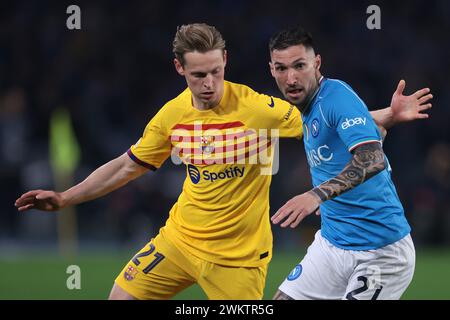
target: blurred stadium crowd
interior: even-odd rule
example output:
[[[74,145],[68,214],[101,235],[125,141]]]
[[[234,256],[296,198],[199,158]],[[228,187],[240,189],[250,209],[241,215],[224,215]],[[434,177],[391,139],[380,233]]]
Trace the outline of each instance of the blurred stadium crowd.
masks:
[[[69,111],[81,154],[73,180],[78,183],[97,167],[124,152],[139,138],[146,124],[162,105],[185,88],[184,79],[178,76],[173,68],[171,46],[177,25],[202,21],[217,26],[226,40],[229,56],[226,79],[248,85],[257,91],[280,96],[269,72],[267,43],[271,35],[282,28],[298,23],[312,32],[323,61],[322,71],[325,76],[344,80],[354,88],[371,109],[387,106],[399,80],[406,79],[408,95],[421,87],[431,87],[434,96],[430,119],[396,127],[389,131],[384,145],[393,169],[393,178],[411,224],[416,245],[450,245],[450,83],[447,79],[450,68],[450,4],[447,0],[377,2],[381,9],[381,30],[367,30],[366,25],[368,1],[232,1],[159,1],[118,1],[65,3],[60,1],[27,1],[1,2],[0,10],[0,245],[38,244],[51,245],[56,240],[56,214],[32,212],[18,214],[14,206],[15,199],[25,191],[36,188],[51,189],[55,187],[55,179],[49,156],[49,123],[52,113],[59,107]],[[185,167],[173,165],[170,160],[156,173],[151,173],[108,196],[77,207],[78,232],[81,242],[140,246],[162,226],[182,187]],[[302,144],[297,141],[280,141],[280,170],[273,178],[271,196],[272,214],[289,198],[309,188],[310,179]],[[299,229],[291,231],[274,227],[276,247],[289,247],[305,245],[320,222],[317,217],[309,217]],[[68,30],[66,8],[71,3],[81,7],[81,30]]]

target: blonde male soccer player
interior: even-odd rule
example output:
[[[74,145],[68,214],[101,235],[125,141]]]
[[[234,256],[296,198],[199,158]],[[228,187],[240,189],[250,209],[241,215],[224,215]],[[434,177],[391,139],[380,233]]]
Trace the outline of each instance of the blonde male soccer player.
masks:
[[[171,210],[166,224],[154,238],[128,262],[118,276],[110,294],[110,299],[167,299],[197,282],[210,299],[262,299],[268,264],[272,255],[272,236],[269,215],[269,196],[274,136],[301,138],[302,126],[299,110],[283,100],[260,94],[246,86],[224,81],[224,71],[227,59],[224,39],[214,27],[203,24],[182,25],[177,31],[173,44],[175,69],[186,79],[188,88],[164,106],[147,125],[141,138],[127,152],[97,169],[82,182],[63,192],[36,190],[25,193],[15,202],[19,210],[36,209],[53,211],[100,197],[122,186],[150,170],[156,170],[174,153],[186,163],[187,175],[182,192]],[[418,103],[414,98],[402,96],[395,101],[402,108],[412,108]],[[392,121],[391,108],[376,112],[380,124]],[[413,114],[407,120],[417,118],[418,114]]]

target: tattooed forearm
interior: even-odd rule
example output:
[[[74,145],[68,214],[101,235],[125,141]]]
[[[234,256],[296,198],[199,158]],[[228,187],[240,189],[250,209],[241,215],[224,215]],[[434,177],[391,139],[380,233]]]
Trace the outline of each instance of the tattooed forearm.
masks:
[[[353,152],[353,157],[343,170],[339,175],[323,183],[312,190],[321,200],[322,202],[333,198],[357,186],[385,169],[386,165],[383,151],[381,145],[378,143],[370,143],[356,148]]]
[[[294,300],[294,299],[286,294],[279,290],[278,289],[275,295],[274,294],[273,300]]]

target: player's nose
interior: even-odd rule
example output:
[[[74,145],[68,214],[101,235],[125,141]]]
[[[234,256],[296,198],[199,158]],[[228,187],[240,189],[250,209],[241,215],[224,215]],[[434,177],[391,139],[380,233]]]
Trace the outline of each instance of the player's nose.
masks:
[[[206,87],[204,88],[211,89],[213,85],[213,78],[211,74],[208,74],[204,79],[203,85]]]
[[[296,72],[293,70],[289,69],[287,72],[287,84],[291,86],[297,84],[298,81],[297,78]]]

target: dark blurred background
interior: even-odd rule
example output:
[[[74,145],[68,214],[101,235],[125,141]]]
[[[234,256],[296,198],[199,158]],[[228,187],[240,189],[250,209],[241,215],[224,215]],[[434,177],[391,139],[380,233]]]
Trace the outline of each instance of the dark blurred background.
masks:
[[[351,85],[371,109],[388,106],[399,79],[406,79],[406,93],[410,94],[422,87],[431,87],[434,97],[429,119],[397,126],[389,131],[384,147],[393,168],[393,178],[411,226],[416,246],[450,246],[450,83],[447,78],[450,71],[450,2],[446,0],[424,1],[245,1],[229,0],[207,1],[1,1],[0,10],[0,251],[4,254],[38,248],[57,248],[57,214],[33,211],[19,214],[14,207],[14,200],[28,189],[53,189],[57,185],[50,157],[50,120],[55,110],[62,107],[68,110],[81,155],[74,172],[73,183],[81,181],[94,169],[126,151],[141,135],[146,124],[164,103],[174,97],[185,88],[184,79],[175,72],[171,45],[177,26],[188,23],[205,22],[216,26],[226,39],[229,59],[226,72],[226,80],[246,84],[260,92],[280,96],[268,68],[269,55],[267,47],[270,36],[284,27],[301,24],[312,33],[323,61],[322,72],[327,77],[342,79]],[[132,248],[129,257],[163,226],[171,207],[180,193],[185,172],[184,167],[173,165],[169,159],[162,168],[101,199],[76,207],[76,226],[80,248]],[[285,140],[280,145],[280,170],[273,178],[271,193],[271,215],[288,199],[310,188],[310,178],[302,142]],[[308,245],[320,222],[317,217],[309,217],[297,230],[282,230],[274,226],[276,249],[290,249]],[[381,30],[368,30],[366,7],[375,3],[381,7]],[[66,9],[71,3],[81,7],[81,30],[68,30]]]

